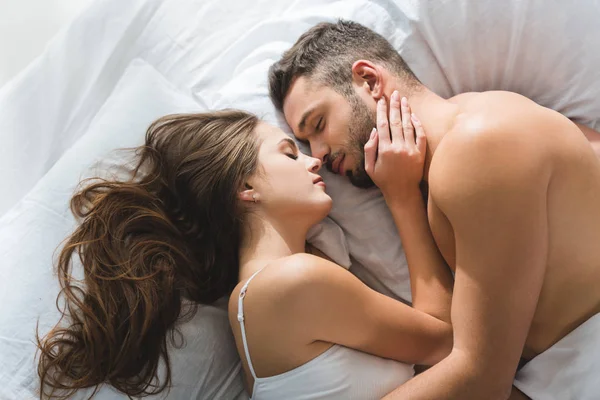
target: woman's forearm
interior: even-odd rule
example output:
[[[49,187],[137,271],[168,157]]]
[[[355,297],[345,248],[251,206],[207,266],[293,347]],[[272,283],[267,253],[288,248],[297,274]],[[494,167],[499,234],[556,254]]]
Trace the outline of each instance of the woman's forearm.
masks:
[[[450,313],[453,278],[451,273],[436,245],[429,226],[424,202],[419,191],[415,190],[414,195],[408,196],[400,201],[387,201],[400,235],[407,260],[410,276],[413,303],[413,307],[446,322],[450,322]]]

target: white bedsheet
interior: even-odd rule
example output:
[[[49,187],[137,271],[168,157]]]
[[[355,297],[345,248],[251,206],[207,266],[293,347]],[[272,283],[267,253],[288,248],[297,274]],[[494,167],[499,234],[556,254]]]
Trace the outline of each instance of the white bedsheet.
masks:
[[[18,77],[0,90],[0,216],[10,208],[38,182],[70,146],[81,137],[132,59],[143,58],[175,86],[209,108],[233,106],[254,111],[269,121],[281,123],[266,96],[266,69],[301,33],[319,21],[343,17],[357,20],[385,35],[405,58],[422,80],[441,95],[447,96],[466,91],[501,89],[516,91],[582,122],[600,128],[600,26],[600,1],[521,0],[452,0],[419,1],[363,0],[338,1],[302,0],[291,1],[261,0],[250,3],[232,0],[96,0],[86,12],[54,39],[43,55]],[[371,285],[386,293],[409,300],[410,292],[405,260],[393,223],[377,190],[360,191],[324,171],[324,178],[336,202],[331,216],[343,229],[355,272]],[[18,362],[20,354],[2,355],[3,361]],[[1,302],[1,313],[11,315],[20,311],[9,309]],[[36,244],[32,242],[21,251],[37,252]],[[3,270],[1,275],[10,280],[10,271]]]
[[[517,374],[515,381],[515,386],[535,400],[597,400],[600,396],[600,382],[597,378],[600,371],[600,314],[597,314],[581,325],[558,342],[549,350],[537,356],[534,360],[523,367]]]

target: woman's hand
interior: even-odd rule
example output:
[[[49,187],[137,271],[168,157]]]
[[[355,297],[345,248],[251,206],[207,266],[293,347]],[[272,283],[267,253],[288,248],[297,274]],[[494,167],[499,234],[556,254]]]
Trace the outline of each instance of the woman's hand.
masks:
[[[410,276],[413,307],[446,323],[450,324],[451,299],[453,283],[452,275],[437,247],[430,229],[425,204],[419,188],[423,173],[426,145],[425,133],[419,120],[411,112],[406,99],[400,101],[398,93],[394,92],[390,98],[389,117],[386,104],[383,98],[377,103],[377,128],[365,146],[365,168],[370,177],[380,188],[396,224],[407,259]]]
[[[419,185],[423,175],[423,171],[426,147],[426,136],[420,121],[411,111],[406,98],[401,99],[398,92],[394,91],[390,99],[389,118],[384,96],[379,100],[377,106],[377,128],[373,129],[369,140],[364,147],[365,153],[365,169],[367,173],[382,192],[387,202],[394,201],[401,201],[416,194],[420,197]]]

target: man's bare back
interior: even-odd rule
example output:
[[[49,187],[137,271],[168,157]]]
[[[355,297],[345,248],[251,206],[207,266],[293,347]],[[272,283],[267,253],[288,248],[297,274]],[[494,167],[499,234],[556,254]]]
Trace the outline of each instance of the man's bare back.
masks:
[[[496,138],[497,142],[512,142],[515,149],[515,158],[527,153],[517,151],[519,146],[528,147],[533,140],[544,157],[530,162],[548,162],[549,183],[546,194],[547,234],[547,256],[541,289],[523,352],[523,357],[529,359],[544,351],[600,310],[600,292],[597,287],[600,282],[600,206],[600,163],[585,137],[577,127],[566,118],[553,111],[544,108],[521,96],[506,92],[465,93],[449,100],[461,109],[452,130],[442,139],[432,160],[429,179],[430,185],[429,219],[433,233],[443,255],[453,270],[457,268],[456,261],[454,229],[445,214],[436,204],[436,194],[445,191],[447,186],[456,183],[440,176],[448,177],[444,168],[448,157],[454,157],[454,136],[475,134],[506,135]],[[526,168],[527,160],[513,159],[507,154],[506,165],[518,163]],[[483,228],[489,230],[490,240],[497,240],[493,236],[494,225]],[[496,196],[509,196],[512,194],[499,192]],[[474,165],[465,168],[479,168],[476,160]],[[468,157],[464,162],[473,162],[473,158]],[[510,129],[516,125],[520,126],[520,130]],[[535,287],[530,296],[536,296]],[[489,268],[485,264],[478,268]],[[492,180],[490,189],[494,190]]]

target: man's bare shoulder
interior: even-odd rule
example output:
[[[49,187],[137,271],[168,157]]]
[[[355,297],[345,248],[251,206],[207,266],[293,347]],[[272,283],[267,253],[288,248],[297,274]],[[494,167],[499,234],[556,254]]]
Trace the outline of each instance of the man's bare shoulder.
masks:
[[[514,92],[495,90],[494,91],[474,92],[465,92],[448,99],[448,101],[462,105],[467,105],[473,108],[478,108],[486,105],[502,103],[506,102],[510,103],[519,102],[537,104],[526,97]]]
[[[449,100],[459,105],[459,113],[451,133],[459,132],[472,134],[479,133],[488,135],[495,132],[508,133],[512,131],[522,131],[523,128],[542,125],[547,118],[558,118],[563,117],[554,111],[541,106],[529,99],[516,93],[504,91],[488,91],[476,93],[466,93],[455,97]]]
[[[457,96],[450,100],[459,105],[459,111],[450,129],[441,141],[436,150],[432,164],[447,163],[450,156],[455,161],[458,152],[466,156],[465,160],[476,163],[490,161],[491,156],[498,155],[501,160],[509,155],[525,155],[529,152],[537,154],[543,153],[548,150],[549,137],[557,134],[561,135],[567,130],[576,131],[576,126],[563,116],[554,111],[539,105],[524,96],[515,93],[503,91],[490,91],[478,93],[466,93],[464,98]]]
[[[536,176],[544,176],[550,167],[552,155],[552,146],[548,144],[548,137],[556,127],[564,122],[561,115],[549,110],[518,94],[509,92],[495,91],[471,95],[459,103],[460,111],[451,129],[444,137],[436,149],[430,168],[429,179],[431,193],[434,199],[461,197],[466,193],[475,193],[495,186],[499,189],[517,186]]]

